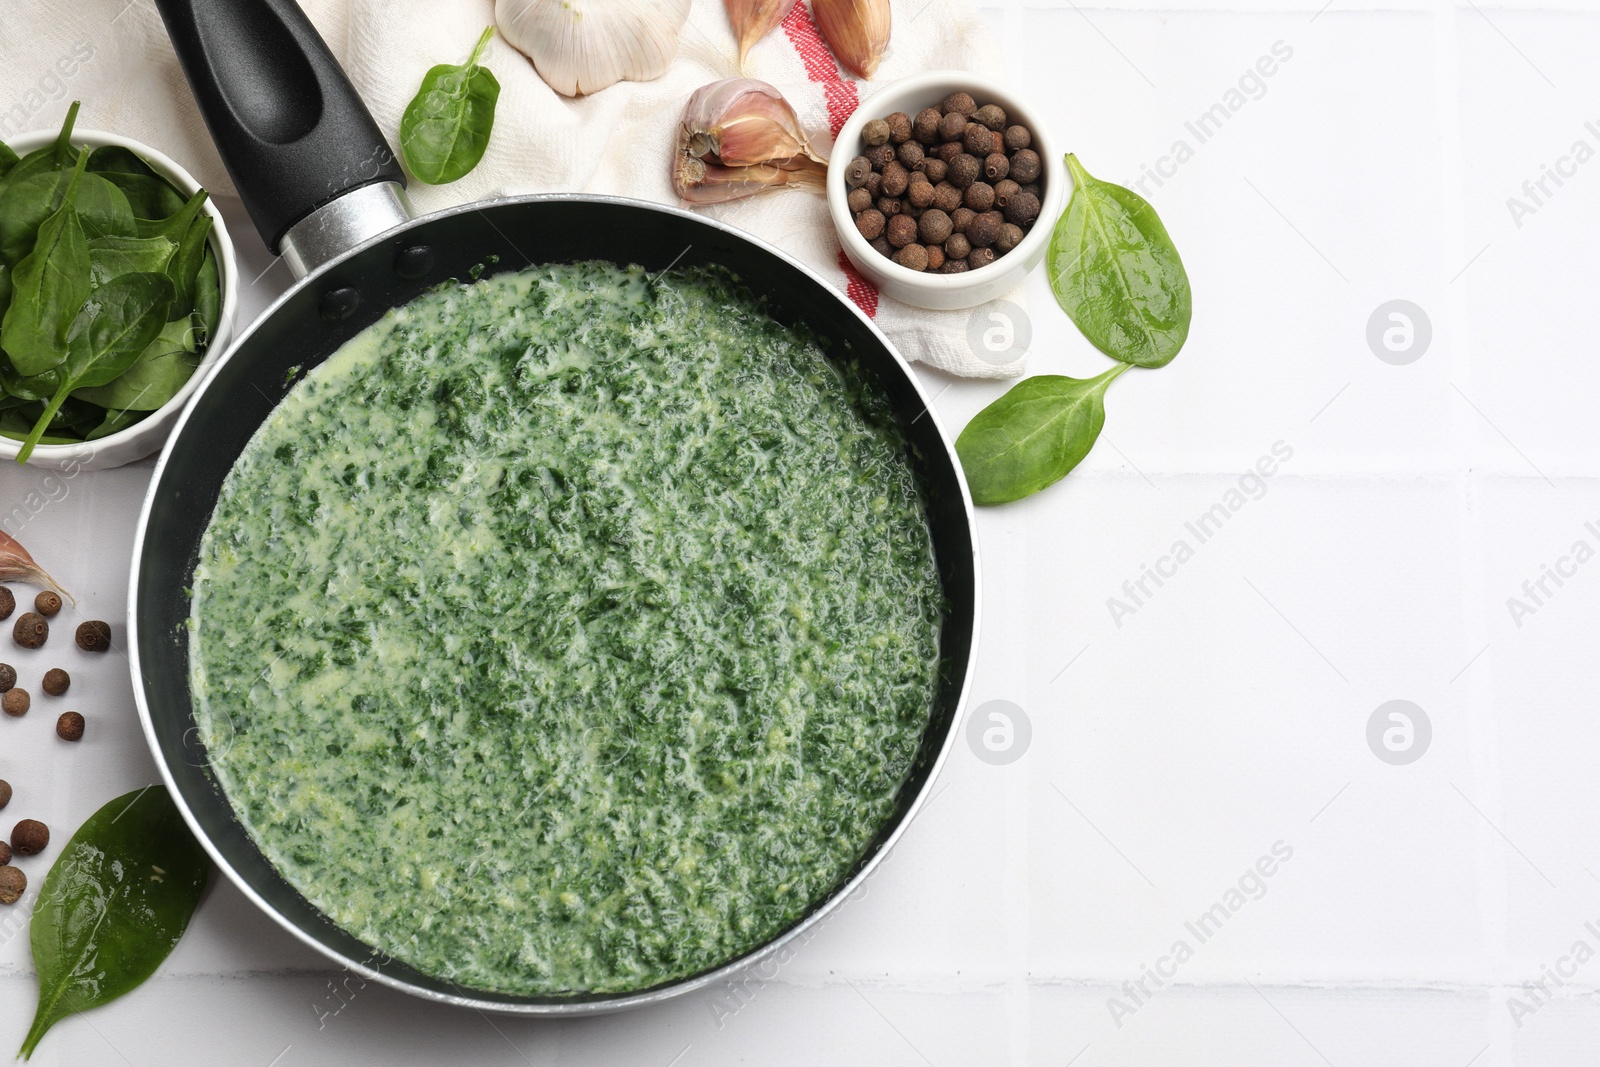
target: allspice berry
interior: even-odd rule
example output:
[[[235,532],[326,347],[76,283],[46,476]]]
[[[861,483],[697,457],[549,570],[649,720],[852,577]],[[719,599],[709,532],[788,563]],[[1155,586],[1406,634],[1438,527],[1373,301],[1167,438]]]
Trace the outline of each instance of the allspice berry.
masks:
[[[0,663],[0,693],[6,692],[15,686],[17,678],[15,668],[8,664]]]
[[[48,845],[50,837],[48,827],[41,822],[31,819],[23,819],[16,824],[10,836],[10,846],[15,853],[22,856],[33,855],[43,851]]]
[[[866,210],[872,206],[873,198],[870,192],[864,188],[853,188],[847,196],[847,204],[853,215]]]
[[[985,179],[993,183],[1008,177],[1009,171],[1009,159],[1004,153],[994,152],[985,157],[983,161],[983,170]]]
[[[920,143],[914,140],[909,140],[899,146],[897,150],[897,158],[901,165],[910,170],[915,170],[924,158],[924,148]]]
[[[964,189],[977,179],[982,167],[976,158],[970,154],[962,153],[950,163],[947,174],[947,180],[959,189]]]
[[[980,159],[988,155],[990,151],[991,141],[991,131],[976,123],[969,123],[964,130],[963,144],[966,152]]]
[[[865,188],[875,201],[881,194],[881,185],[882,175],[874,171],[868,177],[862,188]]]
[[[13,688],[0,697],[0,709],[7,715],[13,717],[21,717],[27,713],[31,705],[31,699],[29,694],[26,690],[19,688]]]
[[[939,136],[939,127],[942,116],[938,110],[930,107],[920,110],[913,120],[913,136],[924,145],[931,145],[937,143]]]
[[[969,268],[974,270],[979,269],[994,262],[998,256],[992,248],[980,247],[973,250],[969,255],[967,261]]]
[[[70,685],[70,677],[66,671],[59,668],[52,668],[45,673],[41,686],[45,693],[52,696],[60,696],[66,693]]]
[[[894,146],[887,144],[868,148],[863,155],[868,161],[871,167],[880,170],[896,158],[896,150]]]
[[[1021,185],[1034,181],[1040,176],[1042,168],[1040,158],[1032,149],[1022,149],[1013,154],[1010,161],[1010,177]]]
[[[1004,213],[1006,221],[1022,226],[1026,225],[1032,222],[1038,217],[1041,207],[1038,197],[1030,193],[1020,191],[1016,196],[1011,198],[1005,208]]]
[[[970,242],[964,234],[954,232],[944,243],[944,251],[948,259],[965,260],[971,250]]]
[[[888,243],[885,237],[881,235],[868,243],[873,250],[887,258],[892,258],[895,251]]]
[[[1006,178],[994,183],[995,195],[995,207],[1003,209],[1011,197],[1017,194],[1020,190],[1018,183],[1008,178]]]
[[[948,213],[953,211],[962,204],[962,192],[946,180],[935,186],[934,191],[933,206]]]
[[[918,222],[918,231],[921,242],[931,245],[941,244],[951,236],[953,229],[949,214],[936,208],[931,208],[923,212]]]
[[[998,252],[1003,253],[1011,251],[1022,241],[1024,234],[1020,226],[1011,223],[1007,223],[1001,227],[1000,234],[994,247]]]
[[[883,119],[874,119],[864,124],[862,132],[863,139],[868,146],[876,146],[884,144],[889,140],[890,130],[888,122]]]
[[[927,271],[932,272],[941,270],[946,258],[942,248],[936,245],[926,246],[927,264]]]
[[[923,161],[919,168],[932,184],[936,185],[945,180],[947,169],[947,164],[938,158],[930,156],[925,156]]]
[[[34,612],[27,612],[20,616],[14,626],[13,633],[14,641],[23,648],[34,649],[41,647],[47,640],[50,626],[44,617]]]
[[[27,882],[26,875],[18,868],[9,864],[0,866],[0,904],[9,905],[15,904],[21,897],[26,890]]]
[[[39,593],[35,599],[35,608],[37,612],[46,617],[53,617],[61,611],[62,603],[61,597],[54,591],[45,590]]]
[[[862,237],[870,241],[878,237],[883,233],[886,221],[883,213],[874,208],[869,208],[860,212],[854,217],[858,230]]]
[[[0,779],[0,810],[8,805],[12,796],[12,788],[7,781]]]
[[[56,726],[57,735],[63,740],[70,742],[80,741],[84,735],[85,723],[84,717],[80,713],[73,711],[63,713],[59,716]]]
[[[986,182],[976,181],[965,190],[963,202],[966,206],[979,213],[986,212],[994,206],[994,188]]]
[[[1004,223],[998,213],[991,211],[976,215],[965,231],[968,238],[975,250],[990,247],[998,239],[1000,226]],[[971,263],[971,255],[968,262]]]
[[[882,168],[883,181],[882,192],[885,196],[898,197],[904,193],[909,183],[909,175],[907,169],[896,160],[889,163]]]
[[[872,165],[865,156],[858,156],[851,160],[845,169],[844,176],[847,187],[854,189],[863,185],[866,181],[868,175],[872,173]]]
[[[947,257],[946,262],[941,270],[942,274],[957,274],[967,272],[969,268],[966,259],[953,259]]]
[[[1005,128],[1007,117],[1005,111],[996,104],[986,104],[976,110],[973,115],[973,120],[981,124],[992,131],[999,131]]]
[[[1019,125],[1014,125],[1009,127],[1004,131],[1003,140],[1006,150],[1013,152],[1028,148],[1031,144],[1031,133],[1026,127]]]
[[[898,197],[880,196],[875,205],[877,210],[887,218],[900,213],[903,209],[902,201]]]
[[[904,112],[895,112],[885,119],[890,131],[889,142],[895,145],[902,145],[911,139],[911,120],[909,115]]]
[[[0,620],[7,618],[15,611],[15,598],[13,593],[8,587],[0,586]]]
[[[966,118],[958,113],[952,112],[944,115],[938,125],[938,135],[940,140],[944,142],[957,142],[963,137],[967,124]]]
[[[79,648],[89,652],[106,652],[111,646],[111,628],[105,621],[93,620],[80,624],[76,631],[76,641]]]
[[[933,204],[935,197],[934,188],[922,174],[914,174],[914,179],[909,186],[906,197],[913,209],[920,210],[927,209]]]
[[[887,238],[891,246],[898,249],[906,246],[916,239],[918,230],[917,220],[908,215],[900,214],[889,219],[886,232]]]
[[[959,207],[950,212],[953,227],[956,233],[966,233],[968,228],[976,217],[976,213],[965,207]]]
[[[907,245],[898,252],[894,258],[895,262],[914,271],[926,271],[928,264],[927,249],[920,244],[913,243]]]
[[[977,106],[973,98],[968,92],[958,91],[947,96],[943,102],[942,109],[946,114],[957,113],[966,118],[973,116],[977,110]]]
[[[937,158],[949,165],[965,150],[959,140],[959,134],[958,139],[938,146],[934,154]]]
[[[12,857],[11,849],[8,843],[0,840],[0,865],[10,864]]]

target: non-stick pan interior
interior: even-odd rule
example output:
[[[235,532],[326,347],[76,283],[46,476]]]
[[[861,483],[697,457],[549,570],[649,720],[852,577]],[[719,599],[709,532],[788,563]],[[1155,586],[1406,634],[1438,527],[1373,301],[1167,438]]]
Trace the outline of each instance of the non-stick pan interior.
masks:
[[[223,859],[265,904],[325,947],[392,980],[446,997],[465,997],[526,1010],[559,1003],[616,1001],[617,996],[515,997],[459,987],[388,960],[334,925],[277,874],[251,842],[218,788],[195,730],[188,680],[188,596],[199,543],[225,477],[250,438],[295,381],[295,369],[309,370],[389,309],[412,299],[437,283],[541,263],[599,259],[663,270],[673,265],[720,265],[734,272],[783,321],[804,323],[821,339],[833,358],[858,362],[891,402],[923,483],[948,609],[943,635],[943,678],[915,769],[902,793],[900,809],[861,863],[881,848],[920,794],[953,725],[968,668],[975,624],[976,579],[969,517],[952,457],[907,373],[878,336],[829,286],[748,238],[680,212],[601,198],[542,197],[503,201],[428,218],[369,245],[296,289],[240,343],[200,391],[169,449],[151,495],[144,535],[136,550],[137,667],[157,747],[187,808]]]

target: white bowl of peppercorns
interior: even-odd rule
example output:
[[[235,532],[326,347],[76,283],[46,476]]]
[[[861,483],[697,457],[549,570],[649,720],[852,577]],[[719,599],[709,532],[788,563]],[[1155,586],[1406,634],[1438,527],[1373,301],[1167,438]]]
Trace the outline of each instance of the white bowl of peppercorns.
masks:
[[[883,294],[928,310],[973,307],[1011,291],[1042,258],[1071,186],[1062,158],[1036,121],[1003,86],[965,71],[935,71],[896,83],[875,93],[847,120],[836,141],[827,181],[829,209],[848,259]]]

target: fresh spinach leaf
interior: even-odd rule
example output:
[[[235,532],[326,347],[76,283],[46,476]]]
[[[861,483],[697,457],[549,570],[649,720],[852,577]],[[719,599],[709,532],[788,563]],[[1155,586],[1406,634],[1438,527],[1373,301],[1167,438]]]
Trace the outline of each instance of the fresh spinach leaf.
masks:
[[[456,181],[477,167],[487,148],[501,87],[494,74],[478,64],[495,31],[492,25],[484,31],[465,65],[440,64],[427,71],[419,90],[403,114],[400,129],[402,154],[412,174],[424,183],[437,185]]]
[[[20,160],[14,151],[2,141],[0,141],[0,178],[4,177]]]
[[[135,273],[118,276],[93,292],[72,327],[66,359],[60,369],[60,384],[33,431],[41,436],[50,427],[52,418],[75,389],[106,385],[124,373],[159,334],[167,321],[167,312],[174,295],[171,281],[162,273]],[[36,441],[31,435],[18,454],[18,463],[25,463]]]
[[[0,200],[5,199],[10,187],[35,175],[52,171],[67,171],[72,169],[76,155],[71,144],[71,136],[80,107],[80,102],[75,101],[70,107],[56,139],[51,143],[24,156],[9,170],[0,186]]]
[[[144,220],[164,220],[175,214],[184,207],[185,200],[181,193],[163,178],[152,175],[117,172],[102,172],[99,176],[120,190],[130,204],[134,215]]]
[[[215,258],[208,243],[195,284],[194,315],[198,332],[197,349],[207,348],[213,341],[220,323],[221,303],[220,278]]]
[[[102,439],[136,424],[148,415],[146,411],[130,411],[108,410],[103,421],[95,428],[85,435],[84,440],[89,441]]]
[[[98,810],[73,836],[44,880],[31,921],[30,937],[39,986],[38,1008],[19,1054],[28,1059],[50,1027],[68,1015],[107,1003],[127,993],[151,976],[180,940],[200,900],[209,874],[209,863],[164,786],[156,785],[118,797]]]
[[[16,291],[0,325],[0,342],[18,373],[28,377],[60,364],[66,356],[67,333],[91,292],[87,241],[75,207],[76,189],[89,153],[82,153],[59,208],[40,226],[34,249],[17,265],[11,277]]]
[[[1186,340],[1193,312],[1190,282],[1177,251],[1155,210],[1139,195],[1123,187],[1094,179],[1070,153],[1065,160],[1075,185],[1070,202],[1052,234],[1047,256],[1048,277],[1056,298],[1080,331],[1100,350],[1121,362],[1147,367],[1161,367],[1172,361]]]
[[[208,240],[212,225],[211,216],[203,215],[193,221],[169,264],[166,272],[174,287],[174,300],[169,312],[169,318],[187,317],[194,311],[196,284],[208,250]]]
[[[132,150],[122,146],[108,145],[95,148],[91,154],[88,169],[91,173],[116,172],[131,174],[140,174],[158,178],[158,174],[145,160]]]
[[[956,448],[975,503],[986,505],[1005,503],[1034,494],[1066,476],[1090,452],[1104,425],[1104,395],[1111,382],[1129,367],[1124,363],[1092,379],[1084,380],[1055,375],[1029,377],[977,414],[957,438]]]
[[[144,412],[155,411],[173,397],[192,376],[200,361],[198,329],[189,317],[169,322],[129,368],[113,381],[103,385],[75,389],[71,396],[109,408]]]
[[[0,258],[0,320],[3,320],[4,315],[10,304],[14,288],[12,280],[12,273],[10,265]],[[3,356],[3,350],[0,350],[0,356]]]
[[[93,284],[98,287],[123,274],[142,272],[165,273],[178,247],[165,237],[138,238],[130,237],[102,237],[90,239],[87,243]]]
[[[14,267],[34,248],[39,229],[47,218],[58,210],[67,188],[74,179],[73,171],[39,174],[14,186],[2,201],[5,210],[0,210],[0,258]],[[126,197],[115,187],[98,175],[85,173],[78,178],[75,208],[87,237],[135,235],[135,218]]]

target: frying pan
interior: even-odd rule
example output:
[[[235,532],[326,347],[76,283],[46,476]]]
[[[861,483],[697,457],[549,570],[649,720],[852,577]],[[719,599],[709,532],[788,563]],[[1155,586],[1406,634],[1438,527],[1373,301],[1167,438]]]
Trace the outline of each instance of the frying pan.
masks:
[[[808,268],[748,234],[674,208],[605,196],[553,195],[500,199],[410,219],[400,164],[343,73],[293,0],[157,0],[159,9],[215,141],[264,242],[285,257],[300,279],[218,360],[185,409],[156,466],[137,530],[130,589],[129,642],[136,702],[148,743],[184,816],[217,865],[249,899],[295,936],[352,971],[424,998],[492,1011],[534,1014],[605,1012],[652,1003],[734,975],[806,932],[864,881],[906,828],[952,745],[976,647],[978,576],[971,501],[958,464],[913,373],[869,320]],[[941,632],[942,666],[925,734],[893,814],[847,875],[789,927],[755,950],[718,968],[645,990],[619,994],[516,996],[459,986],[393,960],[339,928],[283,879],[253,844],[219,785],[197,732],[189,683],[186,619],[199,545],[226,475],[253,435],[288,391],[292,368],[311,369],[385,313],[444,281],[540,264],[591,259],[642,265],[647,271],[714,263],[735,272],[781,322],[805,324],[818,336],[830,360],[852,360],[890,405],[922,488],[947,608]]]

